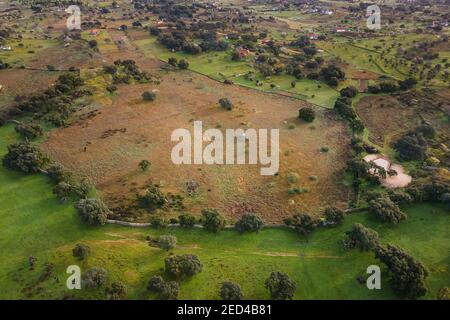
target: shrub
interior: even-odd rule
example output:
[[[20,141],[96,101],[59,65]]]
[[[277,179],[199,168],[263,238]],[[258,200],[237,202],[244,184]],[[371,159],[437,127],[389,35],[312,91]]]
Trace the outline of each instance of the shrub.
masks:
[[[375,249],[379,244],[379,238],[378,233],[374,230],[366,227],[359,223],[355,223],[350,231],[346,231],[346,238],[343,242],[345,248],[350,249],[356,247],[363,251],[367,251]]]
[[[399,158],[402,160],[409,161],[414,160],[423,161],[425,157],[426,153],[427,146],[427,142],[421,133],[416,134],[411,133],[401,138],[394,144],[394,148],[399,152]]]
[[[141,207],[151,209],[161,208],[162,207],[168,203],[168,199],[161,191],[158,185],[152,185],[145,191],[147,192],[143,195],[138,195],[138,201]]]
[[[369,203],[369,208],[371,213],[379,219],[384,222],[388,222],[393,224],[397,224],[408,217],[406,214],[402,212],[398,206],[388,198],[380,198],[375,200],[371,200]]]
[[[28,142],[21,142],[12,144],[7,147],[8,151],[2,160],[3,165],[8,168],[14,170],[19,170],[26,173],[35,173],[40,171],[44,167],[48,160],[41,152],[37,146],[33,145]]]
[[[299,118],[307,122],[313,122],[315,118],[315,112],[312,108],[308,107],[304,107],[299,110]]]
[[[287,180],[289,184],[294,184],[298,182],[299,180],[299,176],[298,174],[294,172],[290,172],[287,176]]]
[[[203,266],[202,264],[196,255],[185,254],[183,255],[172,255],[165,258],[165,271],[169,274],[175,277],[180,278],[189,277],[194,275],[202,271]]]
[[[150,217],[150,223],[153,228],[158,229],[167,227],[167,221],[160,215],[155,215]]]
[[[257,232],[257,233],[262,229],[264,225],[264,221],[258,216],[254,214],[248,213],[246,213],[237,221],[235,225],[235,229],[241,233],[248,232]]]
[[[428,272],[422,263],[398,247],[388,244],[387,247],[378,247],[375,253],[375,257],[385,264],[388,268],[391,277],[390,281],[396,293],[409,299],[416,299],[427,294],[427,289],[425,283],[425,279],[428,275]]]
[[[144,101],[154,101],[156,98],[156,93],[148,91],[145,91],[142,95]]]
[[[243,296],[241,288],[239,284],[227,281],[222,283],[220,291],[220,295],[223,300],[242,300]]]
[[[72,175],[69,171],[65,170],[65,169],[62,165],[57,163],[54,163],[48,167],[46,171],[47,171],[47,175],[53,180],[56,182],[68,182]]]
[[[157,242],[159,247],[164,250],[168,251],[176,247],[177,241],[177,237],[172,235],[161,235],[160,237],[159,235]]]
[[[65,202],[73,195],[75,194],[74,189],[72,185],[66,182],[59,182],[58,184],[54,186],[53,190],[53,194],[55,194],[60,201],[64,203]]]
[[[341,210],[335,207],[327,207],[325,210],[325,217],[327,222],[337,225],[341,223],[344,219],[345,215],[344,211]]]
[[[178,297],[179,291],[179,287],[178,283],[174,281],[169,281],[171,282],[166,282],[161,291],[159,297],[164,300],[176,300]]]
[[[231,111],[233,109],[233,105],[231,101],[227,98],[221,98],[220,100],[219,98],[219,103],[222,108],[226,109]]]
[[[168,60],[168,64],[172,66],[176,67],[178,63],[178,60],[174,57],[170,57]]]
[[[178,63],[178,68],[183,69],[181,70],[187,69],[189,68],[189,64],[188,61],[187,61],[183,59],[181,59]]]
[[[117,282],[114,282],[109,286],[105,289],[105,293],[107,301],[108,300],[120,300],[125,297],[127,293],[127,290],[126,285],[119,281],[115,281]]]
[[[72,249],[73,256],[78,258],[82,260],[86,259],[90,254],[90,247],[86,245],[82,244],[77,244],[73,250]]]
[[[160,292],[162,289],[165,283],[164,279],[160,276],[153,276],[149,281],[149,282],[147,286],[148,290],[154,292]]]
[[[191,228],[195,225],[196,221],[196,219],[193,215],[189,214],[184,214],[179,216],[179,222],[181,227],[187,228]]]
[[[87,222],[88,224],[95,225],[103,225],[106,223],[108,214],[110,214],[110,212],[106,205],[100,200],[94,199],[82,199],[75,205],[83,221]]]
[[[96,40],[90,40],[88,43],[91,48],[97,48],[98,44]]]
[[[150,167],[151,163],[147,160],[143,160],[137,165],[142,169],[140,170],[145,171]]]
[[[284,223],[289,226],[293,227],[298,233],[302,235],[306,235],[310,233],[318,226],[319,222],[315,219],[310,216],[311,215],[298,213],[299,214],[296,214],[291,217],[284,219]]]
[[[340,94],[343,97],[347,97],[351,98],[355,97],[358,93],[358,89],[356,87],[352,86],[348,86],[348,87],[341,89]]]
[[[208,231],[216,233],[224,229],[226,222],[224,218],[216,209],[207,208],[202,210],[202,215],[201,222],[205,229]]]
[[[34,139],[43,135],[44,131],[42,127],[38,124],[20,124],[15,127],[15,131],[20,134],[27,139]]]
[[[83,287],[90,288],[97,288],[105,284],[107,279],[107,272],[104,268],[96,267],[92,267],[83,274],[82,281]]]
[[[289,277],[286,273],[278,272],[271,272],[270,276],[265,282],[265,286],[269,291],[273,300],[292,300],[297,287],[296,282],[289,278]]]

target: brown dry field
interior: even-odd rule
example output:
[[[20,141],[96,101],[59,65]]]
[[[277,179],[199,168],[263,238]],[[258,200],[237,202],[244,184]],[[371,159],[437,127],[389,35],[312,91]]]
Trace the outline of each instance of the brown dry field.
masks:
[[[408,131],[413,129],[421,123],[422,118],[428,122],[436,129],[449,137],[450,131],[448,122],[443,118],[445,111],[449,104],[444,92],[450,91],[447,89],[438,94],[434,94],[426,96],[418,93],[412,93],[417,101],[416,105],[407,105],[402,98],[402,95],[398,96],[371,96],[363,97],[358,103],[356,107],[357,112],[366,126],[370,131],[369,139],[373,142],[380,146],[388,145],[400,136]],[[440,107],[436,106],[441,103]]]
[[[35,93],[39,91],[47,89],[49,85],[53,83],[61,73],[57,72],[51,72],[35,70],[17,69],[6,69],[0,71],[0,83],[3,87],[4,93],[12,96],[23,95],[27,95]],[[30,85],[31,82],[34,85]]]
[[[312,126],[297,119],[298,109],[308,104],[294,99],[268,94],[237,86],[225,85],[188,71],[169,72],[160,70],[161,62],[146,57],[129,40],[125,45],[102,56],[109,64],[117,59],[134,59],[142,69],[160,78],[161,84],[120,85],[110,105],[103,105],[95,117],[79,121],[69,127],[53,131],[42,146],[52,157],[67,167],[91,179],[101,193],[102,197],[111,208],[121,208],[134,203],[136,194],[144,191],[148,184],[157,182],[162,188],[163,192],[184,195],[186,211],[198,215],[203,207],[219,208],[229,219],[234,219],[246,212],[256,212],[268,222],[281,222],[283,218],[296,212],[320,213],[324,206],[333,205],[345,208],[351,191],[343,185],[343,173],[348,153],[349,137],[344,123],[336,120],[330,111],[316,109],[318,116]],[[192,131],[194,119],[203,121],[203,128],[280,128],[280,170],[277,176],[260,176],[260,165],[174,165],[171,160],[171,150],[177,144],[169,139],[175,129],[184,128]],[[233,111],[222,110],[218,105],[218,99],[228,97],[236,105]],[[156,102],[144,103],[141,96],[145,90],[158,90]],[[193,197],[187,195],[185,183],[191,179],[199,183],[199,189]],[[309,192],[300,195],[290,196],[287,191],[291,186],[309,188]],[[108,30],[113,41],[126,40],[123,32]],[[144,159],[150,160],[151,166],[147,172],[141,172],[137,164]],[[292,172],[299,174],[299,182],[290,186],[286,175]],[[331,149],[327,154],[319,151],[324,145]],[[288,129],[288,123],[296,123],[296,129]],[[317,181],[311,181],[310,176],[317,176]],[[137,220],[144,220],[148,217],[143,215]],[[127,218],[124,211],[122,218]]]

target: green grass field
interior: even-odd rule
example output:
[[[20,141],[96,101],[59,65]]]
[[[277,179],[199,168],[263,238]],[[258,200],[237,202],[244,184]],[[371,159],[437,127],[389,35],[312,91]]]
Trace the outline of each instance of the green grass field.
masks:
[[[267,92],[273,92],[290,95],[323,107],[332,108],[335,100],[339,95],[339,91],[322,82],[306,79],[297,80],[292,76],[284,74],[279,76],[272,76],[270,80],[266,79],[258,73],[255,80],[261,80],[264,84],[260,87],[256,86],[256,81],[250,81],[245,78],[245,74],[255,71],[250,61],[251,57],[237,62],[231,60],[230,52],[214,52],[195,55],[188,54],[181,52],[171,52],[156,42],[156,38],[153,37],[148,39],[133,41],[146,55],[160,59],[167,62],[170,57],[174,57],[178,59],[186,59],[189,63],[189,69],[219,81],[222,81],[227,78],[240,85]],[[295,89],[291,87],[291,81],[296,81]],[[271,84],[276,84],[275,88],[271,88]]]
[[[406,208],[409,218],[398,226],[383,225],[375,221],[366,213],[350,214],[343,225],[336,228],[320,229],[308,237],[300,237],[292,231],[281,229],[267,229],[258,234],[248,234],[242,235],[230,230],[217,234],[211,234],[201,230],[189,230],[169,229],[164,230],[138,229],[116,226],[93,227],[82,224],[71,204],[60,204],[52,194],[50,181],[42,175],[25,175],[0,168],[0,228],[0,248],[0,298],[60,299],[64,297],[85,298],[102,298],[103,289],[74,291],[67,290],[64,284],[68,275],[64,272],[69,265],[78,264],[83,270],[92,266],[101,266],[109,271],[109,281],[121,280],[127,284],[130,299],[144,299],[153,298],[144,287],[151,276],[161,273],[167,252],[146,245],[145,236],[171,233],[178,237],[178,245],[174,253],[190,253],[198,255],[205,267],[201,273],[181,283],[180,299],[218,299],[218,289],[222,281],[229,280],[240,282],[246,299],[269,299],[263,283],[271,271],[278,270],[286,272],[299,284],[295,299],[379,299],[396,298],[391,290],[384,272],[382,290],[372,292],[355,280],[358,275],[365,275],[366,266],[377,263],[372,254],[358,251],[344,251],[337,242],[354,222],[360,222],[377,230],[383,241],[400,245],[425,264],[431,271],[426,283],[430,289],[426,298],[434,299],[439,288],[449,285],[450,277],[448,268],[450,247],[448,227],[450,218],[441,205],[422,204]],[[18,140],[12,126],[0,127],[0,155],[4,155],[6,145]],[[76,243],[85,243],[91,247],[92,253],[86,262],[78,262],[70,253]],[[28,270],[27,259],[30,254],[38,258],[35,270]],[[52,272],[45,275],[44,270],[46,263],[53,264]]]

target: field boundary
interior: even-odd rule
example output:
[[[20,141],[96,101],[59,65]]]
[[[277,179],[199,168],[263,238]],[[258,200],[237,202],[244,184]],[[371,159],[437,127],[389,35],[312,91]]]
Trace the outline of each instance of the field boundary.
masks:
[[[114,224],[122,226],[138,228],[152,227],[152,224],[148,222],[138,223],[140,222],[131,222],[119,220],[109,219],[105,222],[108,224]],[[294,227],[288,226],[284,224],[266,224],[262,227],[267,229],[274,228],[278,228],[295,229]],[[353,213],[357,213],[362,212],[368,210],[368,207],[363,207],[359,208],[354,208],[343,211],[348,214]],[[178,224],[168,224],[167,226],[171,228],[179,228],[182,226]],[[225,225],[225,229],[235,229],[235,224]],[[196,224],[192,228],[204,229],[204,225]]]

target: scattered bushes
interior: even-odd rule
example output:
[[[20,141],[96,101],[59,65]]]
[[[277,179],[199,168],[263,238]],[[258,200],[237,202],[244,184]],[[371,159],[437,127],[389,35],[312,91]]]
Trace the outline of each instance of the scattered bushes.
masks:
[[[248,232],[254,232],[258,233],[263,227],[264,225],[264,221],[258,216],[254,214],[250,213],[246,213],[236,222],[235,227],[236,230],[241,233]]]
[[[83,221],[84,221],[91,225],[103,225],[106,223],[108,215],[111,213],[104,203],[100,200],[96,199],[81,199],[76,205],[76,207]]]
[[[227,281],[222,283],[220,291],[220,295],[223,300],[242,300],[243,296],[241,288],[239,284],[232,282]]]
[[[212,232],[216,233],[224,229],[226,224],[225,218],[215,209],[207,208],[202,210],[202,214],[201,223],[206,230]]]
[[[165,270],[168,274],[177,278],[183,278],[192,276],[202,271],[203,266],[202,264],[196,255],[186,254],[182,255],[172,255],[165,258]]]
[[[265,282],[265,286],[269,291],[273,300],[292,300],[297,287],[296,282],[289,278],[288,274],[281,272],[271,272],[270,276]]]

